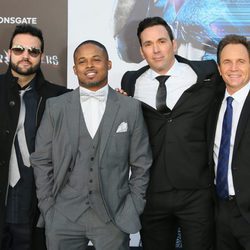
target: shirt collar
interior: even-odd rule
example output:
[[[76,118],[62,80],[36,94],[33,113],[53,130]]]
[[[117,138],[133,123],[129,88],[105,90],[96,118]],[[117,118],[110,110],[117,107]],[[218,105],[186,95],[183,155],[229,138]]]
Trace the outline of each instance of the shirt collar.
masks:
[[[96,94],[99,93],[103,93],[103,94],[105,97],[105,102],[107,99],[108,93],[108,89],[109,87],[107,83],[105,86],[101,88],[96,91],[93,91],[88,89],[81,86],[79,86],[80,97],[82,92],[82,94],[87,94],[95,92]]]
[[[175,59],[174,63],[167,73],[164,75],[169,75],[171,76],[176,75],[179,71],[179,69],[180,63]],[[151,79],[155,79],[156,77],[160,75],[161,74],[159,74],[152,69],[150,67],[146,72],[147,76]]]
[[[249,92],[250,88],[250,83],[249,81],[246,85],[232,95],[230,95],[227,91],[227,90],[226,88],[224,99],[223,101],[225,101],[228,96],[232,96],[236,102],[240,103],[244,103],[247,96]]]

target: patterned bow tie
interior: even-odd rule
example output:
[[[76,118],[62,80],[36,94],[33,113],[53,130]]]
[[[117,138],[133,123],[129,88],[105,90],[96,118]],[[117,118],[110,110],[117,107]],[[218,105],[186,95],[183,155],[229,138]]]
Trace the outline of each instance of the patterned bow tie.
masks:
[[[96,92],[80,92],[81,101],[85,102],[86,101],[90,99],[91,98],[93,98],[99,100],[100,102],[104,102],[106,100],[106,96],[105,91],[100,91]]]

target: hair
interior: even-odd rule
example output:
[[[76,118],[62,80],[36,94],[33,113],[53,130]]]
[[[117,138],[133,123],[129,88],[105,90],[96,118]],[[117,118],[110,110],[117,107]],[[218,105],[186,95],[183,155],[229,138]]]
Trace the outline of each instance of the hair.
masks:
[[[173,33],[171,28],[164,19],[158,16],[154,16],[156,17],[149,17],[142,20],[139,24],[137,30],[137,36],[139,40],[140,45],[142,45],[141,40],[141,33],[147,28],[152,27],[157,25],[161,25],[165,27],[166,31],[167,31],[171,41],[175,40],[174,39]]]
[[[108,60],[109,58],[109,57],[106,47],[101,43],[97,41],[93,40],[87,40],[85,41],[84,41],[77,46],[73,54],[73,58],[75,61],[76,54],[79,48],[83,45],[87,44],[91,44],[95,45],[103,50]]]
[[[13,44],[14,37],[19,34],[29,34],[33,36],[38,38],[40,40],[41,44],[41,51],[43,54],[44,48],[44,41],[42,31],[36,27],[33,26],[28,24],[23,24],[21,25],[17,25],[12,35],[9,46],[9,49],[11,49]]]
[[[230,44],[242,44],[247,50],[250,58],[250,43],[245,36],[238,35],[234,34],[229,34],[231,35],[226,35],[219,43],[217,49],[217,63],[220,64],[220,59],[221,53],[225,46],[229,45]]]

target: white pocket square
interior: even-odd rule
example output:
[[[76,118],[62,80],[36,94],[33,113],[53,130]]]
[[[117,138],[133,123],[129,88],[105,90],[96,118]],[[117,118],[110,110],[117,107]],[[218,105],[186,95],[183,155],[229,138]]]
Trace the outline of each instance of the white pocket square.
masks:
[[[116,131],[116,133],[118,133],[127,132],[128,128],[128,124],[126,122],[122,122],[118,127]]]

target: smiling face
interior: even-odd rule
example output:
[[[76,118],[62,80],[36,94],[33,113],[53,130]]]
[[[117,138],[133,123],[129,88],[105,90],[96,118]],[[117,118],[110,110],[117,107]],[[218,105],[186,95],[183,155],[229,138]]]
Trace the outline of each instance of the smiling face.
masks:
[[[249,53],[247,49],[244,45],[240,44],[227,44],[222,50],[220,56],[220,63],[218,67],[221,75],[226,85],[227,90],[229,94],[232,94],[239,90],[243,87],[249,82],[250,78],[250,62]]]
[[[149,27],[143,30],[140,36],[141,42],[141,48],[140,48],[142,56],[153,70],[160,74],[165,74],[171,68],[174,63],[175,59],[175,54],[177,47],[175,40],[171,40],[167,31],[163,25],[154,25],[156,26]]]
[[[88,43],[84,44],[78,48],[75,54],[74,61],[75,64],[73,68],[74,72],[78,79],[79,85],[90,90],[95,91],[101,88],[107,84],[108,74],[108,70],[110,70],[112,65],[110,60],[108,60],[108,57],[104,50],[96,45],[94,44]]]
[[[10,60],[10,66],[12,70],[13,75],[17,77],[22,76],[29,76],[35,74],[40,67],[42,55],[42,53],[38,55],[35,57],[29,54],[28,50],[26,49],[21,54],[17,54],[9,48],[8,53]],[[31,34],[18,34],[14,37],[13,41],[12,46],[21,46],[25,48],[33,48],[41,49],[41,42],[38,37],[30,35]]]

